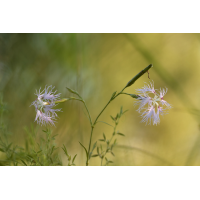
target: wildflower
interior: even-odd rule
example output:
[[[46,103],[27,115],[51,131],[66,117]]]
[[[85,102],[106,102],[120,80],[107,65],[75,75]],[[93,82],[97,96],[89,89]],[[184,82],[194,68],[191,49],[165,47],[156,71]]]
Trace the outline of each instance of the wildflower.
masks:
[[[168,113],[163,112],[167,109],[170,109],[172,106],[163,99],[164,96],[167,92],[167,88],[165,89],[159,89],[161,90],[157,92],[155,91],[153,82],[148,85],[146,85],[141,89],[137,89],[138,93],[139,93],[136,104],[140,105],[137,111],[140,113],[142,113],[141,115],[143,119],[142,118],[142,122],[145,122],[151,124],[151,122],[156,125],[160,123],[160,119],[159,115],[163,115]]]
[[[51,91],[55,88],[51,86],[46,87],[45,85],[45,89],[41,92],[40,91],[41,87],[38,92],[36,91],[37,99],[30,105],[34,105],[36,110],[36,116],[35,121],[37,121],[37,123],[43,125],[43,124],[47,124],[54,125],[55,116],[56,118],[57,116],[56,111],[60,111],[62,109],[53,109],[54,105],[55,107],[55,102],[59,100],[60,94],[55,94],[56,92],[57,91],[53,92]]]

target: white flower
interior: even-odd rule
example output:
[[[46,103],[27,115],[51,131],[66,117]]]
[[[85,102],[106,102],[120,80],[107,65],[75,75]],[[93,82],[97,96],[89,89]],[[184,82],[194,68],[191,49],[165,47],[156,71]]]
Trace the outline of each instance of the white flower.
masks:
[[[60,111],[62,109],[52,109],[55,105],[55,101],[58,101],[60,96],[60,93],[55,95],[56,91],[54,92],[51,91],[55,88],[51,86],[46,87],[45,85],[45,89],[41,92],[40,91],[41,88],[40,88],[38,93],[36,89],[36,91],[37,99],[30,105],[34,105],[36,110],[36,116],[35,121],[37,121],[37,123],[43,125],[47,124],[54,125],[55,116],[56,118],[57,116],[56,111]]]
[[[148,85],[146,85],[141,89],[137,89],[138,93],[139,93],[136,104],[140,105],[137,111],[140,113],[142,113],[141,115],[143,119],[142,118],[142,122],[145,122],[151,124],[151,122],[156,125],[160,123],[160,119],[159,115],[161,115],[168,114],[163,112],[166,111],[164,110],[172,108],[170,107],[172,106],[163,99],[164,96],[167,92],[167,88],[165,89],[160,89],[159,94],[158,94],[154,88],[153,82]]]

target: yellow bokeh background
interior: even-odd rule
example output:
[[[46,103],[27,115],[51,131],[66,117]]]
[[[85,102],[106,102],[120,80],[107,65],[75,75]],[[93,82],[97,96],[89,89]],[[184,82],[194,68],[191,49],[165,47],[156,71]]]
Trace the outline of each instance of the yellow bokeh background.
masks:
[[[33,106],[29,107],[36,97],[34,94],[36,89],[43,88],[47,85],[51,85],[65,98],[71,95],[66,89],[66,87],[77,90],[86,101],[93,121],[109,100],[114,91],[121,91],[130,79],[151,63],[153,67],[150,71],[150,77],[153,81],[156,89],[165,87],[169,89],[164,99],[174,107],[167,114],[161,117],[160,124],[156,126],[141,124],[141,118],[134,103],[134,99],[125,95],[121,95],[112,102],[98,120],[112,123],[110,115],[115,116],[122,105],[124,110],[128,110],[121,119],[117,130],[123,133],[126,137],[117,137],[117,145],[114,149],[115,158],[111,154],[107,157],[113,161],[112,165],[200,165],[200,142],[199,131],[200,107],[200,34],[162,34],[146,33],[144,34],[0,34],[0,89],[3,99],[7,103],[8,111],[4,116],[12,142],[22,146],[25,145],[25,132],[24,127],[30,127],[32,123],[42,133],[43,127],[39,127],[34,121],[36,113]],[[85,153],[79,142],[88,147],[90,132],[90,126],[85,109],[79,101],[69,101],[58,105],[62,110],[58,115],[56,126],[52,128],[54,134],[58,134],[56,141],[63,164],[67,164],[67,160],[61,148],[64,143],[70,155],[77,154],[76,165],[85,165]],[[102,123],[98,123],[94,129],[92,144],[102,137],[103,132],[108,138],[112,133],[112,128]],[[125,90],[125,92],[135,94],[137,89],[143,87],[145,82],[149,82],[148,75],[144,74],[135,84]],[[100,159],[98,157],[90,159],[90,165],[100,165]]]

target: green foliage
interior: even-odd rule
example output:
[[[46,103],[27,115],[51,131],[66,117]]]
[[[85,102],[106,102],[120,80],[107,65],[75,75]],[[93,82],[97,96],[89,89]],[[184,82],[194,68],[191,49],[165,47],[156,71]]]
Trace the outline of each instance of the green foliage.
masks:
[[[95,142],[92,150],[90,153],[91,156],[89,157],[96,157],[98,156],[101,160],[101,165],[106,165],[104,166],[111,164],[109,163],[113,163],[113,161],[108,159],[106,156],[109,152],[112,156],[115,156],[113,149],[116,144],[117,139],[116,138],[115,139],[116,135],[122,136],[126,136],[124,134],[118,131],[116,131],[120,119],[125,112],[127,112],[127,110],[125,111],[123,111],[123,107],[121,107],[119,113],[117,113],[115,117],[111,116],[111,118],[114,124],[114,126],[107,124],[113,127],[113,131],[112,135],[110,139],[107,139],[105,133],[103,133],[103,138],[99,139],[100,142],[104,142],[103,143],[103,147],[102,144],[101,144],[96,148],[97,154],[93,154],[92,156],[92,153],[95,148],[97,144],[97,142]],[[105,148],[103,148],[104,145]],[[105,123],[104,121],[103,123]]]
[[[29,137],[26,143],[26,157],[27,165],[45,166],[49,166],[62,165],[62,163],[60,159],[56,150],[59,148],[56,146],[55,142],[54,142],[56,135],[52,135],[51,131],[47,128],[45,129],[47,130],[43,130],[44,135],[41,135],[39,138],[39,142],[37,142],[37,133],[34,129],[33,126],[30,131],[26,128],[25,127],[26,132]]]
[[[73,157],[72,162],[71,160],[71,156],[69,156],[69,155],[66,148],[64,144],[63,143],[63,147],[62,148],[64,152],[68,159],[68,166],[75,166],[75,163],[74,162],[77,155],[77,154]],[[71,161],[71,163],[69,162]]]
[[[26,133],[26,139],[25,143],[24,148],[9,142],[8,134],[8,130],[6,125],[3,120],[3,114],[6,110],[6,105],[3,100],[1,96],[0,107],[0,114],[1,118],[0,127],[0,154],[1,158],[0,161],[0,165],[11,165],[16,166],[20,165],[29,166],[52,166],[63,165],[59,157],[55,141],[57,134],[53,136],[51,130],[47,128],[39,134],[37,129],[35,129],[32,124],[30,128],[25,127],[24,129]],[[68,156],[67,151],[64,145],[64,151],[68,157],[68,165],[75,165],[74,160],[75,162],[76,154],[71,161],[71,156]]]

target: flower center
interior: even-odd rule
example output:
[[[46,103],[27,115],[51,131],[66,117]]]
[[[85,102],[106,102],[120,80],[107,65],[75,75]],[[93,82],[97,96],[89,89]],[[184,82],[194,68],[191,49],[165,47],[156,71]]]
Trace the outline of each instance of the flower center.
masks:
[[[37,102],[37,106],[38,110],[42,111],[42,110],[45,105],[49,105],[49,103],[48,102],[44,102],[40,99],[38,99]]]

